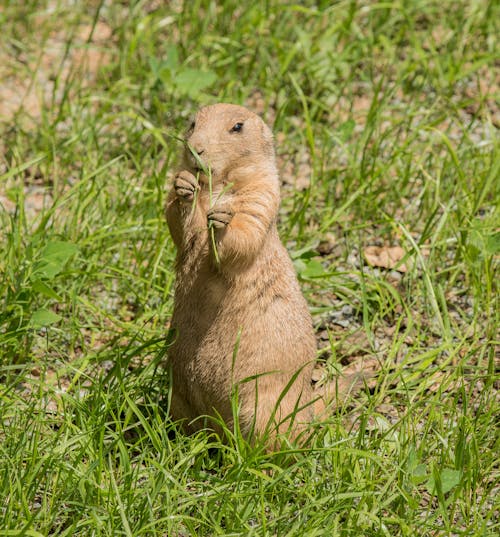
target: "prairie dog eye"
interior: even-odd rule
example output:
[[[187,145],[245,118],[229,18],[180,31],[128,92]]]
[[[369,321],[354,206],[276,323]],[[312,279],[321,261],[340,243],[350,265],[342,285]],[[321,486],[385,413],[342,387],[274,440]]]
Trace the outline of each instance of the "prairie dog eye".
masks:
[[[241,132],[243,127],[243,123],[241,122],[237,122],[230,130],[231,134],[233,132]]]
[[[195,127],[195,121],[193,120],[190,125],[189,127],[189,131],[193,131]]]

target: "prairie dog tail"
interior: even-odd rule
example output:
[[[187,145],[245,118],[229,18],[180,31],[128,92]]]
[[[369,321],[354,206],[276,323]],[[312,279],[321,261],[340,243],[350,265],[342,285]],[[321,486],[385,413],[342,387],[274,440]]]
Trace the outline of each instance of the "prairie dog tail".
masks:
[[[347,372],[333,380],[327,382],[314,390],[314,414],[315,418],[320,420],[328,417],[335,409],[343,404],[350,397],[360,392],[366,386],[372,383],[376,371],[371,368],[366,368],[352,372]]]

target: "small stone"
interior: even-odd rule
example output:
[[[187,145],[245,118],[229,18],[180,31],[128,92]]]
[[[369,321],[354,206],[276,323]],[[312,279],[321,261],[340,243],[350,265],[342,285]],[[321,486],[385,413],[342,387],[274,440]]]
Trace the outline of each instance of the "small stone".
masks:
[[[321,255],[329,255],[334,249],[336,245],[336,238],[333,234],[329,233],[321,240],[317,248],[318,253]]]
[[[340,319],[336,318],[338,319],[332,319],[332,323],[340,326],[344,328],[348,328],[350,325],[350,321],[345,319]]]
[[[322,330],[322,331],[318,333],[318,338],[321,340],[325,341],[329,341],[329,335],[327,330]]]
[[[395,283],[401,281],[403,275],[402,273],[397,271],[398,270],[391,270],[388,274],[388,280]]]
[[[353,315],[353,311],[354,311],[352,306],[348,304],[347,304],[343,306],[341,312],[342,310],[342,315],[347,318],[348,317],[352,317]]]

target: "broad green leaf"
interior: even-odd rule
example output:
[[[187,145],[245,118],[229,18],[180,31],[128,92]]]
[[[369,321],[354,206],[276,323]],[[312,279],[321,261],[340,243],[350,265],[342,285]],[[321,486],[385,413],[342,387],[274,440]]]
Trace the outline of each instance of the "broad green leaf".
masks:
[[[32,278],[37,279],[43,278],[48,279],[52,279],[53,278],[62,271],[67,261],[78,251],[78,247],[73,243],[62,241],[54,241],[48,243],[41,252],[40,259],[35,263]]]
[[[461,476],[461,472],[457,470],[449,468],[445,468],[440,472],[439,476],[441,484],[441,489],[443,494],[450,492],[453,488],[459,484]],[[432,474],[426,484],[427,490],[432,494],[436,493],[436,486],[435,479]]]
[[[411,477],[414,484],[418,484],[424,482],[427,477],[427,472],[426,465],[422,463],[421,464],[417,464],[413,470],[412,473]]]
[[[301,275],[306,278],[311,278],[320,277],[325,274],[325,270],[321,262],[316,259],[310,259],[305,262],[305,269],[303,270]]]
[[[325,269],[322,264],[318,259],[310,258],[307,252],[297,258],[293,259],[293,264],[297,273],[303,278],[315,278],[324,276],[325,272]]]
[[[488,254],[493,255],[494,255],[500,252],[500,232],[497,232],[490,235],[486,238],[486,250]]]
[[[300,275],[307,269],[306,264],[303,259],[299,258],[293,260],[293,264],[296,272]]]
[[[179,63],[179,56],[178,51],[176,46],[172,44],[167,47],[166,52],[166,59],[162,62],[162,66],[170,70],[170,71],[174,71],[178,67]]]
[[[51,325],[55,323],[61,319],[61,316],[47,309],[41,308],[33,313],[30,320],[30,325],[34,328],[39,328]]]
[[[446,493],[450,491],[459,484],[461,476],[461,472],[457,470],[446,468],[441,473],[441,481],[442,485],[443,493]]]
[[[318,255],[318,252],[309,245],[305,247],[298,250],[292,251],[291,250],[290,255],[293,260],[300,259],[309,259]]]
[[[37,279],[32,282],[32,289],[37,292],[41,293],[46,296],[62,302],[62,297],[55,292],[54,290],[41,280]]]
[[[192,96],[196,96],[200,91],[214,83],[217,77],[215,73],[211,71],[204,71],[187,68],[180,71],[175,78],[174,82],[178,90],[182,93]]]

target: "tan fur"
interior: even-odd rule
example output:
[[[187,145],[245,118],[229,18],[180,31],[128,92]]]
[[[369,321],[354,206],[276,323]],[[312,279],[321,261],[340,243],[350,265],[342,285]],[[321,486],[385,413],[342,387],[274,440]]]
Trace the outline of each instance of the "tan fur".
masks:
[[[173,419],[187,419],[189,429],[203,427],[201,416],[219,416],[231,427],[233,423],[231,398],[237,386],[239,407],[239,423],[244,435],[263,434],[269,422],[280,433],[291,427],[295,436],[303,423],[310,421],[313,415],[311,376],[316,347],[311,318],[290,259],[278,236],[276,221],[280,201],[279,182],[275,161],[272,133],[260,118],[243,107],[227,104],[218,104],[201,108],[186,141],[198,154],[200,162],[187,151],[183,168],[176,176],[167,203],[167,220],[177,251],[174,309],[171,326],[178,332],[169,352],[173,385],[171,411]],[[209,177],[196,168],[211,169],[213,195],[210,201]],[[210,222],[214,229],[218,261],[213,250],[209,229]],[[293,424],[286,418],[303,405]],[[240,132],[231,130],[238,123],[244,124]],[[297,379],[284,394],[295,374]]]

